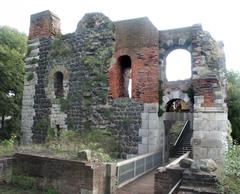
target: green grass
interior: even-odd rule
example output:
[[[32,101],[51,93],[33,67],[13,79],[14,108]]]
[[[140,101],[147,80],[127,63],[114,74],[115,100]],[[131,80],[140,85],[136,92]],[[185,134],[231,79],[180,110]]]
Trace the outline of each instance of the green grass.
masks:
[[[42,194],[42,192],[32,189],[24,189],[19,186],[7,184],[0,184],[0,194]]]
[[[35,144],[28,146],[19,146],[15,148],[15,152],[22,153],[38,155],[43,156],[53,157],[63,159],[78,160],[78,153],[83,150],[91,150],[91,161],[98,162],[106,162],[115,161],[116,157],[118,154],[118,147],[119,149],[118,143],[108,130],[98,129],[91,129],[84,132],[78,132],[71,130],[62,133],[60,137],[54,137],[54,133],[50,136],[45,144]]]

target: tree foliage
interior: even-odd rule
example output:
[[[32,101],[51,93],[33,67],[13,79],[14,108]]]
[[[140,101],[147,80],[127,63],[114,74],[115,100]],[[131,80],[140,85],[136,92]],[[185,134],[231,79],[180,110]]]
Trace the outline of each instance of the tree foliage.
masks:
[[[240,73],[236,71],[228,71],[227,74],[228,85],[227,90],[228,95],[227,99],[228,109],[228,117],[231,123],[232,127],[232,137],[239,142],[240,142]]]
[[[19,116],[20,111],[22,94],[23,88],[24,64],[24,57],[26,53],[27,48],[26,43],[27,38],[25,34],[19,32],[15,29],[6,26],[0,27],[0,84],[0,115],[2,118],[2,128],[4,128],[4,116],[11,116],[13,119]]]

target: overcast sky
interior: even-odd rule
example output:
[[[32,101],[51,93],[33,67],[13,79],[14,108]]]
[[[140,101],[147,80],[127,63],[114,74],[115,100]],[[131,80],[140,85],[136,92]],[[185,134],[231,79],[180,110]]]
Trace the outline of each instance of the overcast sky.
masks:
[[[28,33],[30,19],[30,15],[45,10],[50,10],[60,17],[61,21],[61,28],[63,34],[75,31],[78,21],[82,18],[85,13],[92,12],[102,12],[112,20],[114,21],[139,17],[147,16],[159,30],[189,26],[197,23],[201,23],[204,30],[209,31],[216,40],[224,40],[225,48],[227,68],[240,71],[240,24],[239,20],[240,16],[240,0],[118,0],[63,0],[2,0],[0,6],[0,25],[6,25],[17,28],[20,31]]]

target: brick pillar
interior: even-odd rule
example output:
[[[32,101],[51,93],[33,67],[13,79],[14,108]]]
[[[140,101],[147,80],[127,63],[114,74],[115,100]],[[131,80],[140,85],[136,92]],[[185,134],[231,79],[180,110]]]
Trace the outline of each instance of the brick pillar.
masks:
[[[41,12],[31,15],[30,23],[29,36],[29,40],[42,37],[52,37],[57,35],[60,34],[60,19],[54,14],[48,10]]]

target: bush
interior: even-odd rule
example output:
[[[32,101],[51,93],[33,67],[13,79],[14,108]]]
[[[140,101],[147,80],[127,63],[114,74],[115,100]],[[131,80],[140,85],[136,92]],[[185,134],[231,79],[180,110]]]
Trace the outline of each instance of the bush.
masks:
[[[10,139],[8,141],[7,139],[2,141],[1,143],[0,141],[0,156],[3,155],[12,155],[13,153],[14,144],[16,137],[16,135],[12,135]]]
[[[239,193],[240,189],[240,145],[234,144],[233,144],[229,146],[229,149],[226,155],[225,163],[224,163],[222,171],[219,178],[219,193],[224,194],[235,194]]]

